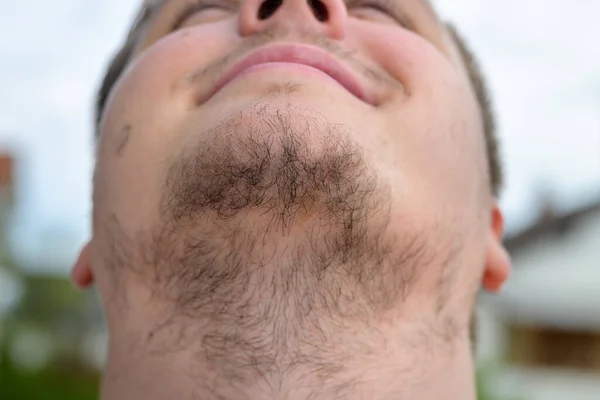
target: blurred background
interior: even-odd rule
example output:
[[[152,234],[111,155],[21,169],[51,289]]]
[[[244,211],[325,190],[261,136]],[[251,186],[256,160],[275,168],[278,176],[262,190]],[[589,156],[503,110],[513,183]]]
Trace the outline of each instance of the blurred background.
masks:
[[[515,271],[501,296],[482,296],[479,309],[478,378],[481,400],[600,400],[600,46],[599,1],[531,0],[436,0],[441,15],[458,25],[479,57],[490,83],[497,110],[508,182],[502,200],[508,223],[506,243],[513,257]],[[94,94],[108,60],[121,42],[139,4],[139,0],[0,0],[0,239],[0,399],[95,399],[107,342],[96,294],[76,292],[68,280],[69,269],[90,233],[91,183],[94,150],[91,115]]]

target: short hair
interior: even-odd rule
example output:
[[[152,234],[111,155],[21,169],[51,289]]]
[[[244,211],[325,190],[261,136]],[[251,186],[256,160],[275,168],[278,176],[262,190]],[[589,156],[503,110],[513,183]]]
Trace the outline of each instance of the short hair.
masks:
[[[494,196],[498,197],[503,183],[503,174],[500,157],[499,145],[496,130],[495,116],[487,85],[478,61],[464,39],[453,25],[447,24],[446,26],[457,46],[467,70],[482,116],[485,141],[489,174],[490,188]],[[112,59],[102,81],[97,95],[95,107],[95,128],[96,136],[99,136],[100,123],[109,95],[126,68],[132,60],[136,47],[155,12],[160,5],[160,0],[146,0],[138,14],[126,38],[125,42]]]

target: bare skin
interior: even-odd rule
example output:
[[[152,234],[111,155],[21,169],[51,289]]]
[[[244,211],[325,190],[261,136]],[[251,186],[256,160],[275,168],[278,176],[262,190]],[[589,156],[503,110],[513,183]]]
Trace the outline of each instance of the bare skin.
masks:
[[[102,390],[102,399],[352,399],[475,400],[473,361],[469,331],[477,290],[498,291],[508,276],[511,264],[502,244],[503,219],[490,185],[481,112],[456,45],[425,1],[398,0],[376,7],[369,3],[283,1],[266,4],[256,0],[210,3],[182,20],[180,15],[190,1],[168,0],[157,9],[130,66],[114,88],[102,116],[94,188],[93,236],[73,268],[73,279],[80,287],[98,286],[110,333],[109,359]],[[255,68],[221,85],[226,72],[257,50],[297,57],[294,61]],[[330,78],[321,70],[334,67],[346,71]],[[321,68],[305,67],[318,58]]]

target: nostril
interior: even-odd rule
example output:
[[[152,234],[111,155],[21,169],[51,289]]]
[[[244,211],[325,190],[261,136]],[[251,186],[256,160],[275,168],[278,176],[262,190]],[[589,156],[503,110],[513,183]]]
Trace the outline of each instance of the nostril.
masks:
[[[258,16],[259,20],[264,20],[272,16],[281,5],[283,1],[284,0],[265,0],[260,7],[258,12]]]
[[[322,1],[318,0],[308,0],[308,2],[313,11],[315,16],[319,21],[323,22],[327,21],[329,16],[328,14],[328,10],[327,8]]]

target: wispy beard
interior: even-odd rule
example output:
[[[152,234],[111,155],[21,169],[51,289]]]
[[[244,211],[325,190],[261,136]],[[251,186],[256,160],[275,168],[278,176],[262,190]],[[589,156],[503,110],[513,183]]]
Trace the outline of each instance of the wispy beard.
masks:
[[[199,356],[223,373],[219,379],[244,381],[257,374],[264,376],[283,369],[291,373],[296,366],[312,365],[327,373],[338,370],[348,361],[335,349],[336,331],[349,326],[369,328],[369,321],[398,306],[413,286],[420,266],[428,263],[433,255],[427,249],[425,235],[414,232],[404,237],[389,231],[391,203],[390,191],[367,161],[362,150],[344,127],[328,123],[315,113],[303,113],[299,110],[257,108],[232,118],[201,136],[196,146],[189,146],[176,156],[167,174],[160,209],[161,221],[149,230],[127,238],[117,224],[112,234],[119,248],[111,265],[127,265],[162,303],[169,305],[168,320],[172,322],[180,316],[187,321],[202,321],[201,333],[174,335],[180,339],[194,336]]]
[[[179,280],[179,304],[203,303],[212,298],[220,304],[223,299],[215,293],[228,293],[238,300],[247,297],[238,289],[246,288],[257,274],[262,275],[261,284],[277,281],[276,287],[263,289],[283,290],[282,295],[303,295],[294,301],[301,308],[313,308],[311,292],[332,308],[340,299],[329,298],[340,291],[336,285],[359,288],[366,305],[373,309],[391,307],[395,298],[407,289],[409,266],[407,262],[420,253],[420,241],[412,237],[410,249],[404,248],[400,255],[397,251],[399,238],[389,232],[391,201],[389,186],[381,183],[376,170],[367,163],[362,149],[356,144],[347,128],[329,122],[319,115],[294,108],[287,109],[258,106],[226,121],[202,136],[195,146],[189,147],[176,157],[167,175],[161,207],[162,221],[153,234],[153,265],[172,265],[171,255],[179,254],[177,273],[171,268],[158,268],[156,282]],[[382,270],[396,267],[403,264],[401,283],[393,284]],[[236,282],[238,290],[227,286]]]

